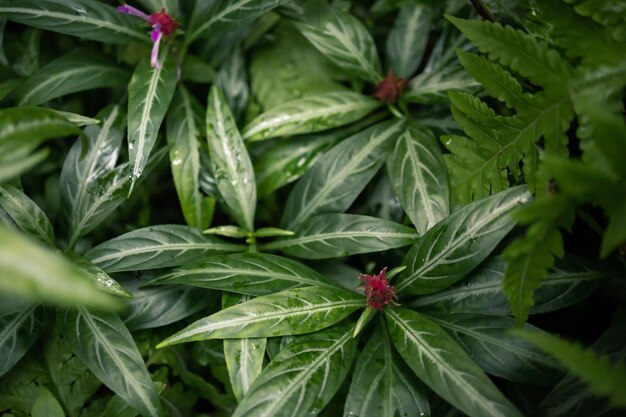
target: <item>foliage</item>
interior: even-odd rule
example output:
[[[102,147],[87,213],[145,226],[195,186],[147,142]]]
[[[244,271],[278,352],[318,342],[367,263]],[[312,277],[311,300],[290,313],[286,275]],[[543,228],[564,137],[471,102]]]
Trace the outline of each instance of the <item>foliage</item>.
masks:
[[[626,89],[626,10],[617,0],[527,2],[258,0],[225,1],[141,0],[116,9],[114,0],[0,0],[0,412],[4,416],[251,416],[415,416],[432,415],[507,416],[618,415],[624,406],[624,245],[626,241],[626,126],[623,107]]]

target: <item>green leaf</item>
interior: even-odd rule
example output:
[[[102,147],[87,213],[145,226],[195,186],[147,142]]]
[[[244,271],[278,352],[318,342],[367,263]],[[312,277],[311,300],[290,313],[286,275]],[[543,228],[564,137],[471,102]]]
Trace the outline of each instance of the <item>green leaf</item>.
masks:
[[[267,338],[242,338],[240,339],[224,339],[224,354],[234,395],[240,403],[251,386],[251,385],[261,372],[264,358]],[[240,296],[227,293],[223,293],[222,304],[222,308],[226,308],[249,300],[252,298],[246,295]]]
[[[143,172],[148,160],[151,151],[156,141],[160,126],[164,118],[175,91],[177,79],[176,74],[176,63],[169,50],[165,49],[161,54],[158,63],[158,68],[152,68],[149,59],[142,60],[135,70],[128,86],[128,145],[131,170],[131,190]]]
[[[312,133],[348,124],[361,118],[380,106],[381,102],[356,92],[344,91],[337,91],[306,96],[277,106],[255,118],[244,130],[243,135],[244,139],[256,140],[279,136],[286,136],[305,133]]]
[[[127,308],[121,317],[128,329],[132,331],[143,329],[149,329],[164,326],[181,320],[197,313],[207,307],[211,300],[210,293],[200,289],[181,286],[154,287],[148,288],[141,286],[142,281],[134,280],[124,282],[132,295],[131,299],[126,302]]]
[[[135,230],[107,241],[93,248],[85,254],[86,258],[107,272],[111,272],[152,269],[182,265],[201,256],[211,253],[235,252],[242,250],[244,246],[224,242],[211,236],[204,236],[200,230],[179,225],[160,225]]]
[[[236,120],[241,120],[248,103],[249,93],[249,87],[245,59],[241,47],[238,47],[232,52],[227,60],[222,66],[216,75],[215,84],[221,89],[230,108]]]
[[[273,32],[275,39],[265,39],[262,44],[255,45],[250,64],[250,79],[253,96],[257,98],[262,108],[267,110],[281,104],[301,98],[307,95],[338,91],[346,88],[337,81],[345,79],[346,75],[327,58],[308,42],[293,25],[288,22],[284,21],[278,24]],[[288,65],[285,65],[285,57],[289,57]]]
[[[386,166],[395,193],[398,197],[400,203],[418,231],[422,235],[449,214],[449,196],[447,172],[439,146],[432,132],[425,128],[409,127],[397,140],[394,150],[389,155]]]
[[[516,334],[531,342],[557,359],[573,374],[577,376],[587,383],[594,394],[608,397],[611,404],[616,407],[626,408],[626,366],[622,363],[612,363],[607,356],[598,354],[591,348],[584,347],[578,343],[569,341],[547,333],[542,333],[526,330],[516,330]]]
[[[56,59],[43,67],[21,85],[17,92],[18,101],[19,105],[38,105],[68,94],[93,89],[107,87],[116,87],[124,85],[128,82],[129,76],[128,72],[112,64],[100,55],[86,50],[77,50]]]
[[[515,216],[525,224],[538,218],[528,229],[525,236],[520,237],[511,243],[503,253],[503,259],[508,262],[503,283],[503,289],[511,306],[514,315],[521,326],[527,319],[529,311],[533,304],[533,293],[548,273],[548,269],[554,265],[555,257],[563,257],[564,251],[562,237],[558,227],[569,227],[573,222],[573,202],[562,195],[549,194],[539,198],[529,205],[519,210]]]
[[[523,416],[520,412],[509,402],[489,379],[455,341],[438,326],[424,316],[412,311],[400,308],[387,308],[385,314],[392,342],[402,357],[417,376],[437,394],[471,417],[502,416]]]
[[[419,66],[427,44],[431,27],[432,11],[430,7],[424,4],[418,4],[406,3],[399,11],[393,27],[389,32],[386,41],[386,47],[388,60],[395,73],[398,77],[407,79],[413,75]]]
[[[167,114],[167,141],[171,147],[169,153],[172,173],[184,217],[188,225],[204,229],[209,225],[211,220],[212,208],[208,200],[201,195],[199,187],[200,161],[198,146],[200,146],[199,140],[204,130],[203,110],[201,105],[181,83],[174,96],[170,110]]]
[[[84,303],[104,308],[114,308],[120,305],[113,297],[99,291],[93,283],[79,270],[61,256],[4,227],[0,227],[0,289],[4,292],[55,305],[74,305],[80,303]]]
[[[302,286],[320,286],[332,288],[337,288],[333,283],[312,269],[296,261],[274,255],[254,253],[237,254],[211,257],[200,263],[186,265],[163,274],[148,283],[152,285],[169,284],[181,284],[251,295],[265,295],[290,288]]]
[[[121,297],[130,298],[133,296],[116,281],[108,275],[100,268],[81,256],[71,252],[66,254],[70,261],[87,277],[94,282],[97,288],[104,292]]]
[[[355,355],[357,341],[351,337],[353,326],[338,326],[315,334],[298,337],[279,353],[257,378],[246,396],[234,412],[233,417],[300,417],[317,415],[338,390],[349,371]]]
[[[5,0],[0,3],[0,17],[15,21],[23,24],[95,41],[121,44],[136,41],[149,42],[149,37],[145,32],[142,22],[137,18],[119,13],[112,7],[102,3],[89,0],[21,0],[9,2]]]
[[[343,413],[343,417],[393,417],[396,413],[396,407],[394,395],[394,384],[393,351],[389,337],[386,333],[377,329],[370,337],[358,358],[346,400]]]
[[[365,301],[362,296],[336,288],[312,287],[285,290],[271,295],[262,296],[226,309],[198,321],[163,341],[156,347],[160,348],[175,344],[208,339],[225,338],[270,337],[308,333],[323,329],[336,323],[364,305]]]
[[[367,29],[357,18],[345,12],[331,7],[316,4],[308,8],[301,21],[294,22],[296,26],[305,37],[323,54],[345,71],[373,84],[377,83],[383,79],[380,62],[374,41]]]
[[[223,34],[229,30],[239,27],[261,16],[265,13],[290,0],[241,0],[234,2],[223,0],[212,2],[196,2],[194,10],[191,14],[192,18],[189,27],[185,41],[187,45],[195,40]]]
[[[373,115],[363,121],[352,124],[346,127],[331,131],[327,133],[320,133],[296,137],[278,141],[270,147],[263,150],[262,154],[254,159],[255,174],[259,196],[264,196],[287,184],[297,180],[330,148],[341,140],[380,120],[383,113],[375,116]]]
[[[442,103],[447,102],[447,92],[452,91],[462,91],[475,89],[478,85],[459,65],[454,52],[455,48],[463,48],[467,42],[466,38],[446,25],[443,33],[436,42],[431,53],[428,61],[422,72],[410,80],[409,87],[403,96],[408,101],[421,104]]]
[[[32,154],[36,147],[47,140],[72,134],[79,133],[78,129],[71,123],[54,111],[49,109],[25,107],[15,107],[0,111],[0,183],[19,175],[34,166],[47,156],[47,151],[42,151]]]
[[[271,243],[259,246],[263,250],[274,250],[278,249],[291,256],[307,259],[322,259],[382,251],[405,246],[412,244],[418,236],[414,229],[397,223],[373,217],[348,214],[322,214],[310,218],[300,223],[293,229],[295,236],[278,239]]]
[[[511,335],[509,331],[516,326],[515,320],[509,317],[488,317],[477,315],[438,315],[429,317],[452,336],[484,371],[501,378],[523,384],[552,386],[562,376],[556,362],[533,345],[518,337]],[[540,330],[527,324],[526,329]]]
[[[281,223],[283,228],[290,229],[307,219],[316,214],[332,212],[343,212],[351,205],[384,162],[387,152],[396,136],[400,133],[405,121],[391,121],[378,124],[346,139],[328,151],[303,177],[293,189],[288,198]]]
[[[17,188],[5,183],[5,185],[0,187],[0,207],[4,210],[19,229],[51,247],[56,247],[53,227],[44,212],[25,194]]]
[[[434,309],[451,313],[464,313],[505,316],[512,315],[512,309],[503,291],[502,284],[507,264],[499,258],[493,257],[487,260],[464,280],[446,290],[430,295],[420,297],[410,303],[410,307],[429,309]],[[599,286],[602,280],[612,277],[614,273],[601,270],[578,258],[566,256],[564,260],[556,262],[555,266],[549,269],[547,277],[543,279],[534,296],[535,303],[528,313],[535,314],[551,312],[576,304],[585,299]]]
[[[32,417],[66,417],[61,406],[59,403],[49,390],[45,387],[41,387],[40,392],[38,396],[33,405],[31,412]]]
[[[212,87],[209,95],[206,119],[207,133],[212,169],[216,179],[218,189],[226,204],[237,223],[249,231],[254,231],[254,218],[256,206],[256,186],[252,164],[232,114],[220,90],[216,87]]]
[[[0,313],[0,359],[0,377],[13,367],[39,338],[43,325],[41,308],[36,305],[26,305],[18,310]]]
[[[71,417],[78,416],[88,400],[96,393],[102,384],[98,378],[94,375],[80,359],[76,357],[60,334],[56,333],[52,337],[47,339],[44,345],[43,351],[47,373],[50,380],[49,386],[54,388],[56,396],[63,407]]]
[[[490,96],[494,97],[505,104],[509,107],[518,111],[523,110],[530,105],[528,98],[523,95],[522,87],[519,81],[514,78],[511,74],[499,65],[493,62],[489,61],[486,57],[460,50],[456,51],[460,62],[465,69],[480,83]]]
[[[482,262],[513,227],[516,222],[510,214],[514,209],[531,198],[525,186],[518,186],[473,203],[453,213],[422,236],[406,255],[403,262],[408,268],[400,274],[396,283],[396,291],[414,294],[428,294],[447,288],[462,278]]]
[[[553,90],[558,94],[563,92],[567,87],[570,75],[569,69],[566,63],[555,50],[549,49],[547,45],[531,35],[515,29],[509,26],[504,27],[498,23],[478,20],[467,20],[447,16],[445,17],[464,33],[467,38],[483,52],[489,54],[489,58],[511,68],[532,82],[535,86],[541,86],[545,89]]]
[[[431,415],[429,402],[428,400],[426,387],[418,380],[410,368],[404,366],[403,361],[398,360],[396,352],[393,365],[394,375],[393,383],[394,385],[393,390],[395,397],[398,412],[400,416],[415,417],[422,417]]]
[[[64,315],[63,326],[64,337],[72,350],[104,384],[121,397],[130,405],[143,415],[153,417],[162,415],[159,399],[145,364],[129,332],[117,315],[101,313],[80,308],[76,310],[67,310]]]
[[[120,203],[119,198],[121,191],[126,191],[126,183],[123,178],[128,173],[122,168],[115,168],[123,136],[124,122],[124,115],[118,106],[111,106],[102,110],[97,117],[102,121],[101,125],[95,125],[87,126],[84,130],[84,135],[87,139],[86,144],[81,140],[77,140],[69,151],[64,163],[60,178],[60,195],[65,215],[69,224],[69,239],[68,246],[72,247],[79,238],[90,231]],[[110,201],[114,199],[118,195],[117,204]],[[103,208],[98,202],[107,203]]]

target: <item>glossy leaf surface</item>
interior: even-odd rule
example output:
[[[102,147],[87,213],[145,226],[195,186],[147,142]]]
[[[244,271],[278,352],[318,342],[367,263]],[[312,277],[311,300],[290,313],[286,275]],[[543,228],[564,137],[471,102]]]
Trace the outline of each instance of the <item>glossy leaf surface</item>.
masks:
[[[74,352],[104,384],[121,397],[143,415],[152,417],[161,416],[162,412],[159,399],[145,364],[128,330],[117,315],[101,313],[80,308],[76,310],[67,310],[64,315],[63,333],[68,344]]]
[[[306,287],[287,290],[253,299],[244,303],[228,308],[196,322],[162,342],[159,347],[192,341],[221,338],[270,337],[308,333],[323,329],[341,320],[365,304],[363,297],[337,288]]]
[[[111,296],[99,291],[94,283],[72,264],[60,255],[4,227],[0,227],[0,289],[8,294],[21,296],[55,305],[74,305],[78,303],[85,303],[94,305],[104,308],[114,308],[120,305]],[[24,262],[25,258],[37,262]]]
[[[204,120],[202,106],[183,85],[180,85],[175,93],[170,110],[167,115],[167,140],[171,147],[169,153],[172,173],[184,217],[188,225],[204,229],[210,224],[211,207],[206,198],[201,195],[199,182],[200,171],[199,140],[204,130]]]
[[[366,115],[382,104],[380,102],[356,92],[340,91],[313,95],[308,95],[302,98],[288,102],[273,108],[254,119],[243,131],[243,138],[253,140],[263,139],[274,137],[316,132],[344,125],[357,120]]]
[[[126,304],[127,308],[121,317],[128,330],[149,329],[164,326],[181,320],[198,312],[207,307],[211,299],[210,292],[195,288],[179,286],[155,287],[148,288],[140,287],[142,281],[135,280],[123,282],[133,296]]]
[[[27,305],[15,311],[4,312],[0,313],[0,377],[12,368],[38,339],[41,332],[43,323],[42,320],[41,308],[35,305]]]
[[[303,177],[294,188],[288,198],[282,220],[283,228],[289,229],[316,214],[345,211],[357,197],[381,166],[394,138],[401,132],[403,121],[381,123],[346,139],[328,151]]]
[[[300,31],[311,43],[316,48],[345,71],[352,73],[371,83],[377,84],[382,78],[380,62],[375,44],[366,27],[354,16],[335,8],[317,5],[314,7],[310,7],[304,15],[301,21],[295,23]]]
[[[12,221],[19,229],[51,247],[56,247],[53,227],[45,214],[38,205],[19,189],[9,184],[0,186],[0,207],[5,211]]]
[[[387,250],[410,245],[418,236],[414,229],[397,223],[373,217],[349,214],[322,214],[310,218],[297,225],[293,230],[295,235],[262,246],[263,250],[278,249],[289,255],[306,259],[324,259]]]
[[[247,395],[234,412],[233,417],[301,417],[317,414],[328,403],[347,375],[355,355],[356,340],[351,337],[353,326],[341,326],[297,338],[278,354],[255,381]]]
[[[497,244],[515,225],[515,221],[510,215],[511,211],[531,198],[525,186],[518,186],[466,206],[447,217],[421,237],[404,258],[403,264],[408,267],[396,280],[396,290],[417,294],[428,294],[447,288],[459,280],[482,262],[490,253]]]
[[[124,115],[118,106],[112,106],[105,109],[98,114],[101,124],[88,126],[84,129],[84,134],[87,139],[86,144],[81,140],[77,140],[70,150],[63,165],[60,180],[60,196],[69,225],[69,247],[73,246],[78,238],[91,230],[121,202],[119,197],[124,197],[128,185],[124,178],[128,173],[122,168],[116,167],[118,157],[123,136],[124,122]]]
[[[397,76],[406,79],[413,76],[419,65],[427,43],[431,26],[432,10],[425,4],[419,4],[407,3],[400,9],[393,26],[386,39],[387,55],[392,68]]]
[[[156,141],[160,126],[164,119],[176,87],[176,66],[175,59],[166,48],[161,54],[157,68],[151,67],[149,58],[142,60],[135,70],[128,86],[128,145],[131,170],[131,189],[142,174],[147,163],[149,156]]]
[[[30,169],[47,156],[47,151],[39,151],[33,154],[34,149],[46,140],[78,133],[78,129],[64,117],[53,110],[33,107],[15,107],[0,111],[0,183],[10,179]]]
[[[38,105],[68,94],[93,89],[107,87],[117,87],[125,85],[130,76],[128,72],[112,64],[109,60],[85,50],[78,50],[58,58],[43,67],[20,86],[17,93],[19,105]]]
[[[125,43],[131,41],[149,42],[149,37],[143,30],[141,20],[118,13],[114,7],[99,2],[88,0],[19,0],[10,2],[4,1],[0,3],[0,16],[23,24],[95,41],[110,43]]]
[[[242,338],[238,339],[224,339],[224,354],[229,374],[231,384],[235,396],[240,403],[251,386],[251,385],[261,372],[263,364],[267,339],[265,338]],[[226,308],[249,300],[251,297],[246,295],[240,296],[227,293],[223,293],[222,303],[222,307]]]
[[[447,172],[439,146],[433,134],[427,128],[411,126],[397,139],[396,144],[387,161],[387,170],[395,193],[398,197],[403,208],[421,235],[425,233],[449,214],[449,194]]]
[[[111,272],[152,269],[182,265],[203,255],[214,253],[235,252],[241,250],[243,246],[224,242],[214,237],[204,235],[197,229],[179,225],[161,225],[136,230],[114,238],[91,249],[84,257],[107,272]]]
[[[213,87],[209,94],[206,123],[209,148],[212,167],[218,189],[232,215],[239,225],[250,231],[254,230],[254,218],[256,207],[256,184],[252,164],[232,114],[221,92],[217,87]]]
[[[519,417],[523,415],[511,404],[482,371],[453,339],[442,329],[424,316],[409,310],[398,308],[386,309],[386,319],[394,346],[409,366],[421,380],[440,396],[471,417],[502,416],[502,415]]]
[[[310,268],[294,260],[273,255],[256,253],[235,254],[209,257],[205,262],[187,265],[165,273],[152,280],[149,284],[181,284],[251,295],[265,295],[290,288],[304,286],[312,286],[335,287],[329,280]]]
[[[235,2],[227,0],[219,0],[212,2],[197,2],[193,11],[186,42],[190,43],[194,40],[216,35],[218,33],[223,33],[231,29],[239,27],[251,21],[272,9],[290,0],[239,0]]]

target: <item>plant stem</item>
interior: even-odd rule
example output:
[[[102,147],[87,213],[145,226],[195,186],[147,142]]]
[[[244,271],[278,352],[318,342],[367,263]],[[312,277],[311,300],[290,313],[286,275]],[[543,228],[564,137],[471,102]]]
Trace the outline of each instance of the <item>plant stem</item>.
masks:
[[[471,0],[472,5],[483,19],[493,22],[495,22],[495,18],[491,12],[482,0]]]

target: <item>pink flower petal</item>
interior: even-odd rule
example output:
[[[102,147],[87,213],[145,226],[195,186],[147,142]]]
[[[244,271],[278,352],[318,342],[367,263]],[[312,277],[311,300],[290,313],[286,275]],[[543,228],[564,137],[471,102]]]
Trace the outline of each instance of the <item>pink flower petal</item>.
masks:
[[[126,14],[132,15],[143,19],[144,20],[150,22],[150,19],[148,15],[140,10],[134,7],[126,5],[121,5],[123,6],[118,6],[116,10],[121,13]]]
[[[159,31],[158,36],[158,37],[154,43],[151,55],[151,66],[154,68],[158,68],[160,67],[159,60],[159,48],[160,42],[162,37],[160,32]]]

